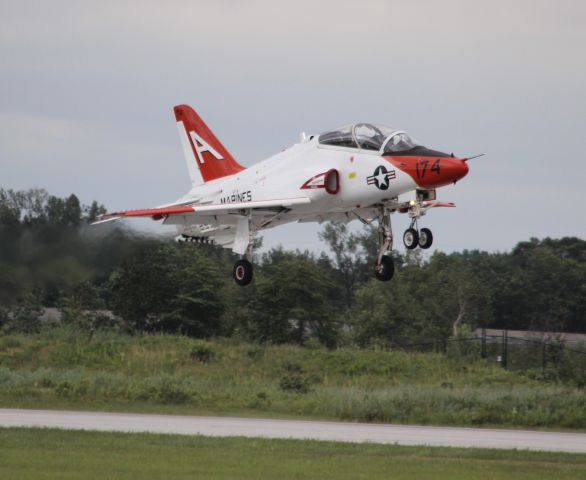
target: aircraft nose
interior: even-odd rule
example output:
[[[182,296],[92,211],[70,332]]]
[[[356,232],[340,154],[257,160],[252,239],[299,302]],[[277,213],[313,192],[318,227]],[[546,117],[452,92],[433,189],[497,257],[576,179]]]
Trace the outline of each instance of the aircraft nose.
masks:
[[[469,170],[467,163],[468,158],[461,158],[436,152],[430,152],[438,155],[416,156],[385,156],[384,158],[398,168],[411,176],[417,185],[422,188],[436,188],[454,183],[467,175]]]
[[[466,160],[460,159],[454,159],[451,166],[452,174],[454,183],[467,175],[469,171],[469,168]]]

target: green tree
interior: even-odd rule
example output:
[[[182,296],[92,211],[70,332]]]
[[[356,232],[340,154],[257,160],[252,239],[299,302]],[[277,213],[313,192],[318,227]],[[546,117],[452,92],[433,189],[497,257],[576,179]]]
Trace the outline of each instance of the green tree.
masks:
[[[420,252],[414,250],[406,255],[404,264],[396,273],[392,282],[384,283],[372,280],[357,291],[355,305],[349,312],[349,323],[355,335],[355,340],[361,347],[374,344],[391,346],[418,343],[444,343],[450,336],[458,334],[464,323],[474,329],[489,307],[489,302],[482,284],[475,278],[467,264],[467,259],[457,254],[448,255],[437,252],[426,262]]]
[[[285,252],[281,250],[273,250],[265,255],[262,266],[256,277],[253,294],[249,304],[248,332],[256,340],[278,343],[293,342],[301,344],[310,336],[314,335],[323,343],[330,346],[335,345],[337,332],[336,321],[338,313],[336,307],[336,294],[340,292],[329,277],[317,266],[314,258],[308,254]]]
[[[352,305],[354,297],[354,291],[356,284],[364,280],[363,277],[366,264],[366,255],[362,243],[363,238],[360,234],[352,233],[349,229],[347,224],[339,222],[328,222],[319,234],[319,238],[327,244],[333,255],[334,263],[336,270],[337,281],[343,286],[344,296],[344,303],[348,308]]]
[[[35,296],[29,295],[18,303],[9,313],[4,312],[3,324],[4,322],[3,328],[6,332],[13,333],[23,333],[28,334],[38,332],[42,326],[41,322],[42,308]]]
[[[132,331],[158,331],[181,332],[194,336],[207,336],[219,333],[222,329],[220,319],[225,307],[221,291],[222,287],[218,271],[212,259],[196,246],[171,244],[154,241],[145,242],[112,273],[111,281],[112,303],[115,313],[121,316]]]

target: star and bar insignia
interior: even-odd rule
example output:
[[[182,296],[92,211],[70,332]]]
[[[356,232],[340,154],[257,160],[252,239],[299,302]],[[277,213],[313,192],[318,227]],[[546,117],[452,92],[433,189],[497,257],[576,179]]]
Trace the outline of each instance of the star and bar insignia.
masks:
[[[372,176],[367,176],[367,185],[374,185],[378,188],[382,190],[388,190],[390,180],[397,178],[395,170],[388,171],[383,165],[379,165],[375,170]]]

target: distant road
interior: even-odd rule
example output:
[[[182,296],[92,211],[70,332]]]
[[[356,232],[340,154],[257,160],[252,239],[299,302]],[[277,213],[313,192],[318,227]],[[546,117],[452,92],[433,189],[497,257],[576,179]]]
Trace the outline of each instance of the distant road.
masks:
[[[0,409],[0,427],[48,427],[70,429],[129,432],[146,432],[189,435],[309,439],[360,443],[364,442],[415,445],[539,450],[586,453],[586,434],[494,429],[413,426],[314,421],[260,419],[225,417],[212,417],[67,411]]]

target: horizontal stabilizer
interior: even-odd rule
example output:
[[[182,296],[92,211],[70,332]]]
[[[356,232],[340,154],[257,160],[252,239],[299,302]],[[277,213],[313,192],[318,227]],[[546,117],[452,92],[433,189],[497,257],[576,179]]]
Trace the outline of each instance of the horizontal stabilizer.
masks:
[[[123,217],[119,216],[114,216],[106,218],[102,218],[103,216],[104,215],[99,215],[100,220],[95,221],[90,224],[91,225],[95,225],[102,224],[115,221],[120,219],[121,218]]]

